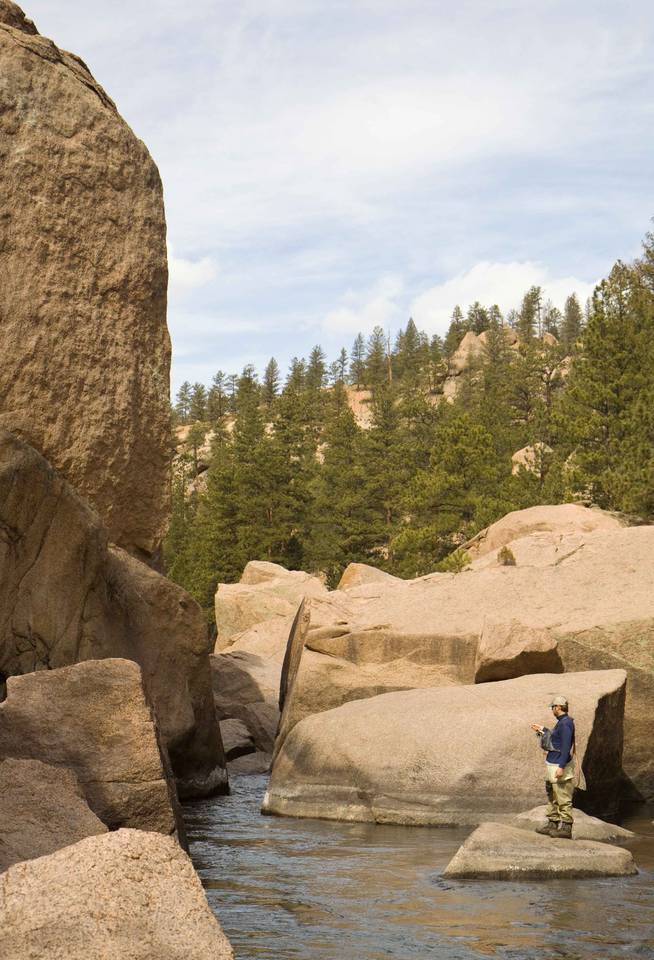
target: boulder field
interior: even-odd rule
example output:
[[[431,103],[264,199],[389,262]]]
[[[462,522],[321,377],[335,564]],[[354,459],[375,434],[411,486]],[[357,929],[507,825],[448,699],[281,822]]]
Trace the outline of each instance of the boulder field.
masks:
[[[287,704],[283,736],[304,718],[347,703],[393,691],[503,680],[527,674],[623,669],[628,675],[624,724],[624,768],[633,785],[632,794],[648,800],[654,797],[654,759],[649,728],[654,689],[654,526],[624,527],[610,514],[576,505],[533,508],[506,516],[472,543],[470,566],[459,574],[435,573],[410,581],[374,578],[323,597],[307,599],[311,620],[292,682],[285,692]],[[504,565],[497,554],[509,545],[516,565]],[[561,693],[569,691],[565,674],[558,683]],[[574,714],[574,696],[568,692]]]
[[[227,779],[213,702],[206,623],[199,607],[186,592],[122,550],[108,546],[106,531],[94,511],[36,451],[9,433],[0,430],[0,672],[4,677],[66,666],[79,661],[117,657],[136,661],[141,667],[146,694],[154,709],[182,796],[202,795],[224,788]]]
[[[169,400],[170,341],[166,324],[167,268],[165,220],[160,175],[148,152],[79,57],[62,50],[42,35],[14,3],[0,0],[0,75],[2,79],[2,109],[0,113],[0,357],[0,426],[14,432],[44,455],[98,511],[111,540],[143,559],[156,555],[168,520],[170,427]]]
[[[172,838],[132,829],[121,829],[108,835],[86,838],[52,854],[12,866],[0,876],[0,920],[3,960],[107,960],[225,960],[233,960],[232,948],[209,907],[200,882],[187,855]]]
[[[389,693],[345,703],[340,707],[304,718],[288,733],[277,754],[263,806],[264,813],[415,825],[451,825],[477,823],[495,814],[517,813],[544,800],[544,755],[529,724],[548,722],[548,702],[561,688],[561,675],[536,674],[505,681],[473,685],[454,685]],[[626,678],[624,670],[567,673],[564,684],[574,708],[579,760],[585,774],[586,788],[576,803],[592,814],[615,815],[622,782],[623,713]]]

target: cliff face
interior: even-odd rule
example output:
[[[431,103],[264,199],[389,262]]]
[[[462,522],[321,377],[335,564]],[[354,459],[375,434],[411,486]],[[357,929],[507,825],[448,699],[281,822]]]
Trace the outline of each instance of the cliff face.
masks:
[[[99,512],[112,541],[146,560],[157,551],[168,517],[169,381],[170,343],[166,323],[167,266],[162,185],[154,162],[82,61],[42,36],[14,3],[0,0],[0,424],[36,447]]]

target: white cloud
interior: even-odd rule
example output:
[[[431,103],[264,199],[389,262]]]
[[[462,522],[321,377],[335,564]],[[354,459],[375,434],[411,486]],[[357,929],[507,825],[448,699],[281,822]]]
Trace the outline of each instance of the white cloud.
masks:
[[[441,333],[447,328],[454,306],[458,304],[465,311],[476,300],[486,306],[497,304],[503,312],[518,307],[525,292],[533,285],[543,287],[545,299],[550,299],[557,307],[562,308],[566,299],[572,292],[576,292],[582,304],[592,292],[595,285],[573,276],[553,276],[544,264],[530,261],[505,263],[484,261],[476,264],[470,269],[431,287],[416,296],[411,305],[410,312],[419,327],[428,331]]]
[[[362,292],[348,291],[343,298],[342,305],[327,313],[322,324],[323,330],[327,335],[369,333],[376,325],[386,329],[395,329],[401,321],[402,315],[399,300],[403,292],[403,282],[399,277],[388,276],[381,279],[372,289]]]
[[[198,260],[193,260],[175,256],[170,247],[168,253],[169,279],[169,290],[171,296],[193,290],[205,286],[215,279],[218,271],[212,258],[204,257]]]

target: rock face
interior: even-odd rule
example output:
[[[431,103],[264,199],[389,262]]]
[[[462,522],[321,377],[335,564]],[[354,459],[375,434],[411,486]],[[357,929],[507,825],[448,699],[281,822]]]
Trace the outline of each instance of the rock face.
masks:
[[[338,590],[345,590],[367,584],[374,583],[382,584],[384,583],[397,582],[398,578],[384,571],[369,565],[362,563],[350,563],[343,572],[337,587]]]
[[[638,873],[629,850],[591,841],[567,841],[553,839],[498,823],[482,823],[468,838],[445,869],[443,876],[449,879],[523,880],[627,876]]]
[[[34,450],[10,434],[0,430],[0,675],[7,676],[63,666],[83,660],[119,657],[134,660],[142,666],[144,686],[155,709],[183,796],[207,793],[224,785],[226,776],[213,703],[206,625],[200,608],[187,593],[123,551],[107,545],[107,534],[93,511],[58,473]]]
[[[177,833],[183,842],[184,834],[174,782],[167,766],[167,757],[161,752],[157,728],[145,699],[139,667],[131,661],[116,659],[86,662],[56,670],[46,670],[7,679],[7,699],[0,706],[0,757],[37,760],[72,769],[92,812],[111,829],[126,826],[169,834]]]
[[[238,721],[245,725],[255,749],[272,754],[280,713],[278,704],[280,669],[279,665],[242,650],[211,656],[216,714],[221,723],[221,731],[225,722]],[[227,759],[230,760],[229,749],[225,743]]]
[[[0,873],[14,863],[47,855],[87,837],[107,832],[107,827],[90,810],[72,770],[32,760],[6,759],[0,763]]]
[[[465,549],[474,560],[498,550],[502,547],[528,537],[536,537],[541,544],[549,544],[565,543],[567,537],[578,537],[581,543],[584,536],[599,531],[619,530],[622,525],[613,515],[604,511],[592,509],[576,504],[551,505],[537,506],[518,511],[511,512],[489,527],[484,529],[465,545]]]
[[[507,623],[496,623],[489,621],[484,625],[478,646],[475,665],[475,679],[476,683],[508,679],[534,673],[561,673],[563,669],[556,642],[550,631],[526,627],[518,621]]]
[[[277,754],[263,812],[334,819],[420,824],[478,823],[490,814],[518,812],[543,800],[544,756],[530,727],[531,722],[547,723],[550,696],[564,689],[570,701],[576,726],[577,748],[588,788],[576,801],[591,813],[614,813],[622,777],[622,723],[626,677],[623,670],[573,673],[564,676],[540,674],[495,683],[402,691],[346,703],[335,709],[307,717],[292,728]]]
[[[552,448],[548,445],[542,442],[538,442],[533,445],[528,445],[515,452],[512,456],[512,475],[518,475],[523,469],[530,473],[542,475],[543,471],[543,466],[547,459],[553,452]]]
[[[15,4],[0,0],[0,73],[2,77],[0,231],[0,423],[39,450],[99,512],[113,542],[146,559],[156,553],[168,518],[169,390],[170,343],[166,323],[167,260],[162,189],[159,174],[143,143],[138,140],[81,60],[40,35]]]
[[[293,617],[303,597],[326,596],[328,592],[321,580],[301,571],[289,571],[280,565],[264,562],[251,562],[246,567],[239,584],[219,584],[215,599],[217,634],[215,652],[219,653],[228,648],[235,637],[254,626],[274,619]]]
[[[573,839],[578,840],[590,840],[609,843],[623,843],[632,840],[636,836],[633,832],[619,826],[588,815],[581,810],[575,809],[574,814]],[[516,816],[510,821],[510,825],[525,830],[533,831],[546,821],[546,805],[543,804]]]
[[[242,721],[235,719],[228,719],[220,722],[221,733],[227,761],[231,761],[243,756],[257,752],[254,743],[248,729]]]
[[[48,856],[13,866],[0,877],[0,923],[3,933],[3,960],[101,960],[209,960],[234,960],[231,947],[212,913],[190,859],[171,838],[134,830],[123,829],[105,836],[86,839]]]

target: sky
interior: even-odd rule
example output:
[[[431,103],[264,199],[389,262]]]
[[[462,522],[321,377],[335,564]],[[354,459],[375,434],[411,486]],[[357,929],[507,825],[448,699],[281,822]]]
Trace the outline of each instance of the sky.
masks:
[[[412,316],[427,333],[445,333],[453,307],[478,301],[510,309],[534,283],[559,307],[573,290],[584,300],[616,260],[636,257],[654,211],[654,20],[648,0],[565,0],[270,0],[32,0],[23,6],[42,33],[83,58],[157,162],[163,179],[168,227],[170,277],[168,321],[173,343],[173,392],[183,380],[209,382],[218,369],[235,374],[250,362],[261,370],[274,355],[284,370],[293,356],[304,356],[319,342],[331,358],[377,324],[394,333]]]

